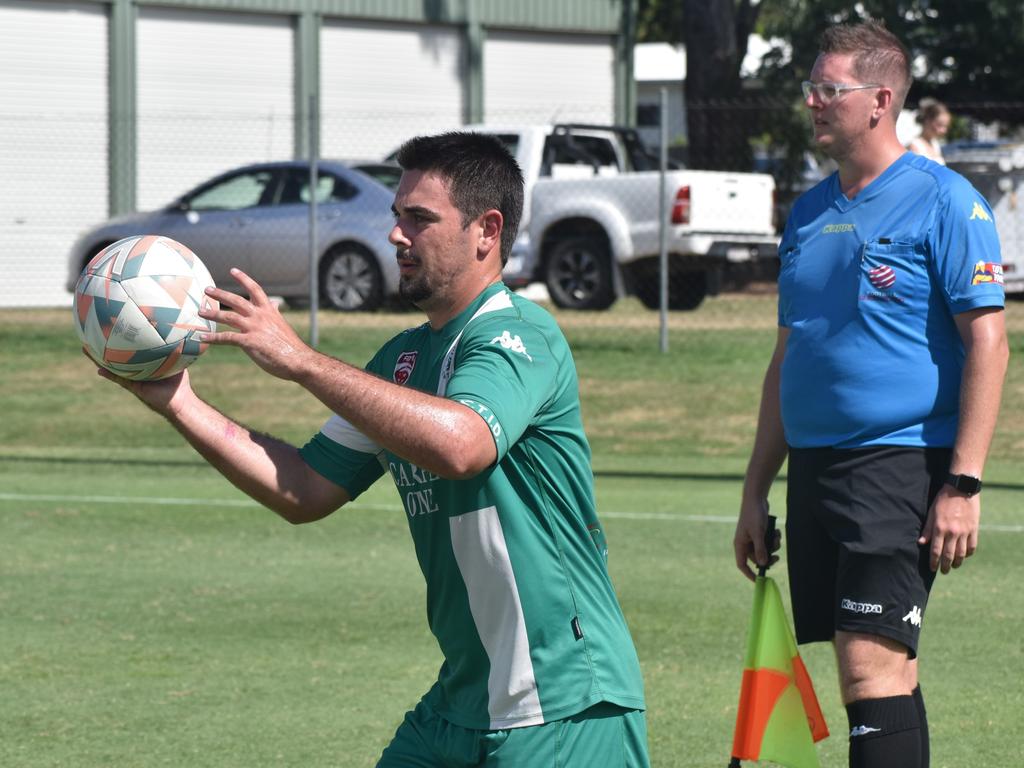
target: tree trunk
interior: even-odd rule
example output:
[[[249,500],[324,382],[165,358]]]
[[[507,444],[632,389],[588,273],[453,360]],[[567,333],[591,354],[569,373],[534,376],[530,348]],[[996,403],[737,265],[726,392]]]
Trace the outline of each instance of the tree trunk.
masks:
[[[686,50],[687,67],[684,91],[687,115],[689,167],[703,169],[750,170],[751,152],[748,139],[756,130],[756,109],[745,106],[740,81],[740,66],[747,49],[747,41],[760,8],[749,0],[741,0],[738,5],[732,0],[684,0],[684,42]]]

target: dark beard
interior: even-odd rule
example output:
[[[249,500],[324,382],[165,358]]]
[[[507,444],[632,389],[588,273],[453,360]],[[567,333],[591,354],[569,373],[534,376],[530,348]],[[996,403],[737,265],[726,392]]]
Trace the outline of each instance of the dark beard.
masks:
[[[414,305],[418,306],[433,295],[433,290],[428,284],[422,273],[412,278],[400,278],[399,283],[399,294],[402,299]]]

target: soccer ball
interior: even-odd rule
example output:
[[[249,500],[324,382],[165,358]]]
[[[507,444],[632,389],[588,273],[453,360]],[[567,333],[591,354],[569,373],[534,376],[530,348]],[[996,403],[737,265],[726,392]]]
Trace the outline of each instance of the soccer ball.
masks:
[[[75,287],[73,307],[76,331],[91,357],[101,366],[122,377],[139,380],[161,379],[177,373],[195,361],[208,345],[195,338],[196,333],[215,331],[216,324],[197,315],[201,307],[216,307],[217,303],[204,294],[205,287],[215,285],[207,268],[189,248],[167,237],[146,235],[124,238],[103,249],[85,267]]]

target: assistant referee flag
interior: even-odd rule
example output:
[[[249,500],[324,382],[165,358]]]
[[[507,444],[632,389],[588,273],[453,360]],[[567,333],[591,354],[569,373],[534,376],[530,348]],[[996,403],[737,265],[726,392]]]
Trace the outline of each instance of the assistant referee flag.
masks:
[[[809,676],[800,657],[786,617],[778,587],[770,577],[759,575],[755,583],[755,595],[732,752],[734,766],[738,760],[769,760],[789,768],[820,768],[814,743],[827,737],[829,733]]]

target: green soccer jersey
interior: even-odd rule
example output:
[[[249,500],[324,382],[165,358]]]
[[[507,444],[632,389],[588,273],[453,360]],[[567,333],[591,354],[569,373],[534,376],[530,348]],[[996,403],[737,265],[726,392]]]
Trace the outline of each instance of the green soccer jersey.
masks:
[[[374,444],[337,415],[301,450],[309,465],[356,497],[387,470],[401,495],[420,566],[427,582],[427,619],[445,657],[437,683],[427,696],[439,714],[459,726],[481,729],[521,727],[564,718],[605,700],[628,708],[644,708],[643,688],[637,655],[607,572],[605,538],[595,511],[589,445],[583,432],[575,367],[567,343],[550,314],[498,284],[489,287],[462,313],[436,332],[426,324],[398,335],[378,352],[366,369],[386,379],[462,403],[487,423],[496,444],[497,462],[477,476],[463,481],[443,479]]]

